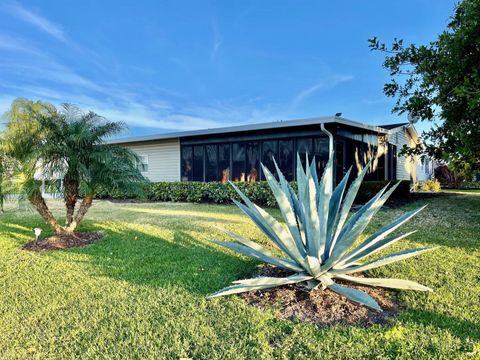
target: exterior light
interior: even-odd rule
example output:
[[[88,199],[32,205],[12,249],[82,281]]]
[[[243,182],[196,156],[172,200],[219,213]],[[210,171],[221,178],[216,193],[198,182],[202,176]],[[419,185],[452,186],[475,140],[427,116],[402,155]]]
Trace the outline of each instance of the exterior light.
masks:
[[[35,228],[33,229],[36,240],[37,241],[38,241],[40,234],[41,236],[42,230],[43,229],[36,227],[38,228]]]

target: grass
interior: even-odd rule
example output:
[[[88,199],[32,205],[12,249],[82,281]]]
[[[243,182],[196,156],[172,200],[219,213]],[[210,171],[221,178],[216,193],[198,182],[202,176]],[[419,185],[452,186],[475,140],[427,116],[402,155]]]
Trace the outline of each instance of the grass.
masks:
[[[360,327],[342,326],[328,328],[276,319],[268,312],[262,312],[247,305],[238,296],[207,300],[206,295],[250,274],[258,263],[210,243],[208,239],[225,238],[214,226],[222,226],[267,244],[265,237],[233,206],[169,204],[116,204],[97,202],[81,227],[83,231],[103,229],[107,235],[104,239],[87,247],[47,253],[34,253],[21,250],[22,245],[32,240],[32,227],[45,227],[37,214],[17,210],[15,204],[8,204],[6,213],[0,216],[0,359],[102,358],[117,359],[163,358],[222,359],[279,359],[450,358],[480,358],[480,197],[473,194],[442,194],[398,209],[383,210],[369,231],[404,212],[428,201],[429,207],[402,230],[420,230],[396,247],[440,246],[439,250],[375,271],[374,275],[406,278],[418,281],[435,289],[435,293],[397,292],[405,307],[397,319],[387,326]],[[59,203],[53,203],[56,212],[62,210]]]
[[[449,193],[467,193],[480,194],[480,189],[443,189],[440,191],[444,192]]]

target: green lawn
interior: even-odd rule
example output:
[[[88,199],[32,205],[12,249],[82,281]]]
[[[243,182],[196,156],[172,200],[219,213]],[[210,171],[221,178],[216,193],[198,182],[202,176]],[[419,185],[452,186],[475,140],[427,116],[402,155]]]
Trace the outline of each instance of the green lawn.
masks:
[[[416,228],[418,232],[395,247],[428,246],[440,245],[439,250],[375,271],[375,275],[402,277],[417,281],[435,289],[435,293],[397,292],[406,309],[390,325],[369,327],[339,326],[328,328],[276,319],[269,313],[253,309],[236,296],[209,300],[204,296],[252,273],[257,263],[211,243],[208,239],[225,238],[214,226],[221,226],[266,243],[265,238],[234,206],[167,204],[115,204],[100,202],[95,204],[81,230],[103,229],[107,236],[99,242],[84,248],[46,253],[34,253],[21,250],[21,246],[32,239],[31,227],[44,226],[37,214],[16,210],[16,204],[8,204],[6,214],[0,215],[0,359],[69,359],[78,358],[145,359],[181,358],[204,359],[255,358],[308,359],[403,358],[407,359],[434,358],[480,358],[480,197],[474,194],[443,194],[426,200],[430,205],[421,215],[404,227],[404,231]],[[424,202],[418,202],[399,209],[382,211],[373,225],[377,226]],[[60,203],[55,203],[56,210],[61,210]]]
[[[449,193],[467,193],[480,194],[480,189],[443,189],[440,191],[444,192]]]

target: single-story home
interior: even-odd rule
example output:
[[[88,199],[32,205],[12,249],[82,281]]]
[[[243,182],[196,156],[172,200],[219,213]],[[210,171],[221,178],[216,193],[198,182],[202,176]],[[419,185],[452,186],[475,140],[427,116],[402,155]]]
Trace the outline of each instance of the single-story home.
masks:
[[[273,157],[288,180],[295,180],[296,154],[300,154],[300,160],[303,164],[307,154],[316,161],[317,170],[321,173],[329,156],[329,152],[334,150],[335,176],[337,183],[351,166],[356,174],[370,158],[374,158],[366,180],[410,180],[414,182],[429,176],[423,172],[424,167],[420,166],[417,157],[406,157],[398,155],[404,144],[411,147],[420,142],[415,128],[410,123],[390,124],[377,126],[361,123],[337,116],[252,124],[237,126],[117,139],[110,141],[134,150],[139,156],[141,161],[139,168],[150,181],[216,181],[225,182],[229,180],[253,182],[265,179],[259,164],[262,163],[274,173]]]

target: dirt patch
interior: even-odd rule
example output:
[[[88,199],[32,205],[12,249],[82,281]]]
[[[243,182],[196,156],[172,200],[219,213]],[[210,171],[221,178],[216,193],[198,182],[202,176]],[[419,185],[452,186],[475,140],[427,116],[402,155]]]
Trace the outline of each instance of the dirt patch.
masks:
[[[29,243],[24,246],[23,249],[31,251],[45,251],[66,249],[68,248],[85,246],[103,238],[104,233],[100,231],[95,232],[83,233],[61,234],[54,235],[48,238],[43,240],[35,241]]]
[[[340,324],[367,326],[378,324],[385,324],[397,314],[401,307],[399,301],[390,293],[382,289],[348,283],[348,286],[366,292],[378,302],[384,312],[377,312],[355,303],[328,289],[324,290],[320,289],[309,291],[297,285],[288,285],[270,289],[250,292],[239,294],[249,304],[259,309],[273,311],[277,318],[312,323],[324,326],[330,326]],[[265,276],[284,277],[291,274],[283,270],[269,266],[261,266],[255,276]],[[337,281],[338,283],[347,285],[345,282]]]

